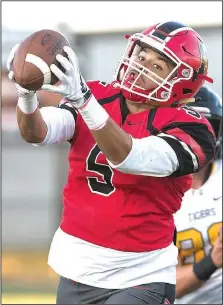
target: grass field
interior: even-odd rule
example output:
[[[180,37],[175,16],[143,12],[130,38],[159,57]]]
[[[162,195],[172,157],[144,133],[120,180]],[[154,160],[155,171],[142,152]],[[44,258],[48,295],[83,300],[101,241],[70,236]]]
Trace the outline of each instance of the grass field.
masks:
[[[24,251],[20,252],[3,252],[2,259],[2,304],[56,304],[56,293],[59,277],[47,264],[47,256],[49,254],[45,251],[39,252]]]
[[[38,294],[15,294],[3,293],[2,298],[2,304],[55,304],[56,302],[56,295],[54,294],[46,294],[42,295]]]

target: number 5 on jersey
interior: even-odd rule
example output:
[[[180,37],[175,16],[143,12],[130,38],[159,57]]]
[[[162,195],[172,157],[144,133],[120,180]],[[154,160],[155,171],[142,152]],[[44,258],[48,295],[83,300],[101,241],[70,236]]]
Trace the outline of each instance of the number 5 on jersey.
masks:
[[[95,177],[88,177],[87,176],[88,184],[92,192],[104,196],[108,196],[112,194],[115,190],[115,188],[112,183],[113,174],[114,174],[112,170],[108,165],[97,163],[98,156],[99,156],[101,152],[98,146],[99,145],[94,145],[89,154],[86,161],[86,167],[87,171],[95,173],[101,176],[103,181],[100,181],[99,178]]]

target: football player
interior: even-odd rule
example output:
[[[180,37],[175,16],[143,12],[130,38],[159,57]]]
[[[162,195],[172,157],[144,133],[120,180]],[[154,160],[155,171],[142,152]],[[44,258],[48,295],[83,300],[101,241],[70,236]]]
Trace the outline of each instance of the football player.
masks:
[[[201,171],[193,174],[193,178],[192,189],[186,192],[183,200],[181,209],[175,214],[175,223],[178,231],[177,238],[177,244],[179,251],[179,263],[177,267],[177,279],[176,294],[177,298],[176,303],[183,304],[222,304],[222,152],[222,106],[221,101],[218,95],[206,87],[202,87],[196,96],[201,100],[194,104],[195,108],[205,116],[210,122],[215,132],[217,140],[216,156],[214,160],[203,167]]]
[[[70,47],[63,47],[69,59],[57,54],[57,61],[65,68],[64,73],[55,65],[51,65],[51,71],[61,80],[59,85],[44,84],[41,89],[62,94],[64,98],[57,107],[44,107],[39,109],[36,93],[25,90],[16,84],[18,92],[17,119],[20,132],[24,140],[40,146],[65,141],[70,141],[68,181],[63,191],[63,202],[64,206],[61,223],[53,238],[48,261],[49,265],[61,276],[57,296],[57,303],[73,304],[78,303],[134,304],[155,303],[173,303],[175,299],[176,269],[178,250],[173,241],[175,228],[173,215],[179,210],[184,193],[191,187],[191,174],[201,170],[215,155],[215,138],[213,129],[207,119],[185,104],[189,101],[194,101],[193,97],[205,81],[213,81],[208,75],[208,61],[204,42],[196,31],[178,22],[166,22],[151,26],[144,31],[127,37],[128,41],[127,47],[119,63],[114,81],[108,84],[98,81],[85,82],[81,74],[75,53]],[[9,57],[8,64],[9,70],[16,48],[14,48]],[[14,80],[13,71],[9,71],[9,79]]]

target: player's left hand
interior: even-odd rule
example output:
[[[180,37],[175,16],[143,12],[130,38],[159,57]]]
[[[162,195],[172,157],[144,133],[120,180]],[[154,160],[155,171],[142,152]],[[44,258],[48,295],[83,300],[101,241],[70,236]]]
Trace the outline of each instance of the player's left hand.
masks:
[[[55,85],[46,84],[42,86],[42,89],[48,91],[61,94],[72,103],[75,108],[81,108],[91,95],[91,92],[82,76],[80,71],[77,57],[74,51],[69,47],[65,45],[64,50],[68,56],[69,60],[65,57],[59,54],[56,57],[57,60],[62,66],[65,70],[64,74],[54,63],[50,67],[51,71],[56,75],[61,82],[61,84],[57,86]]]
[[[18,96],[21,97],[28,98],[32,97],[35,93],[34,91],[30,91],[24,88],[23,88],[17,83],[16,82],[14,78],[14,73],[12,69],[12,65],[14,58],[15,55],[20,45],[18,42],[11,50],[7,60],[7,68],[9,73],[8,74],[8,78],[14,83],[17,90]]]

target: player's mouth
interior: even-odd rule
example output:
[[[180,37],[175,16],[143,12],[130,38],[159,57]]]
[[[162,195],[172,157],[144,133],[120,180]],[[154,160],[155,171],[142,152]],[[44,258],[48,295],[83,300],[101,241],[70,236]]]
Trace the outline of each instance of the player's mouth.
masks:
[[[137,71],[133,70],[131,70],[128,74],[126,79],[128,83],[132,84],[134,81],[135,85],[139,86],[143,86],[144,85],[144,81],[142,76],[139,76],[138,78],[139,73]],[[137,80],[135,83],[136,78]]]

